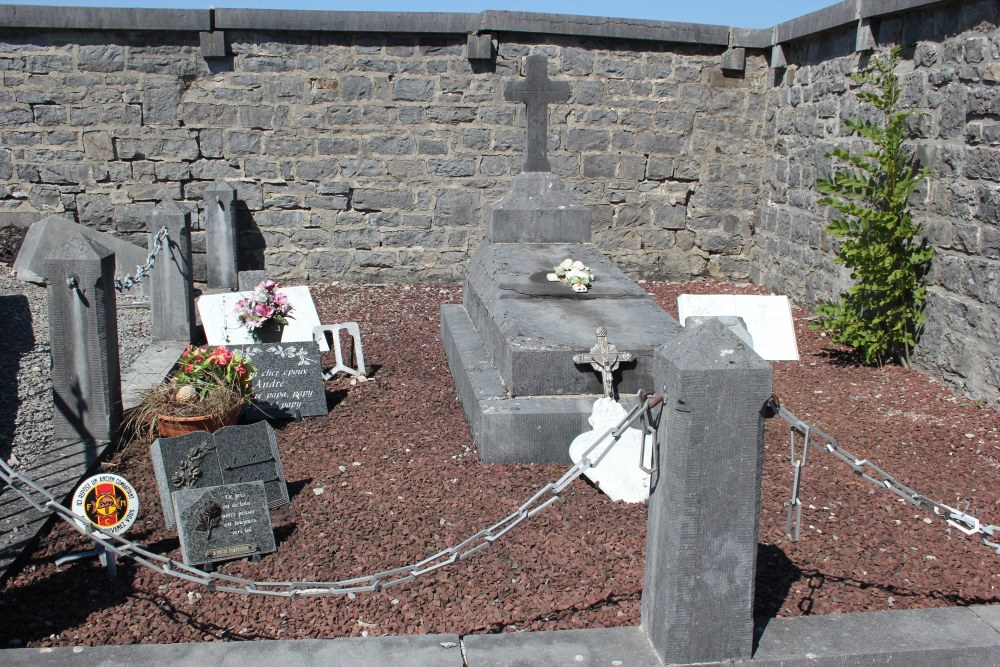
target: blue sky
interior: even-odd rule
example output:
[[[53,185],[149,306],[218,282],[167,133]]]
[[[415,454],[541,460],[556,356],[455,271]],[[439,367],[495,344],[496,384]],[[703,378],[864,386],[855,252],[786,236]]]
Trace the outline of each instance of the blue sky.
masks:
[[[407,11],[430,12],[441,11],[476,12],[488,9],[618,17],[729,25],[751,28],[768,27],[835,3],[836,0],[625,0],[610,3],[591,0],[338,0],[323,2],[316,0],[22,0],[1,0],[5,4],[68,5],[119,7],[148,7],[171,8],[244,7],[256,9],[318,9],[348,11]]]

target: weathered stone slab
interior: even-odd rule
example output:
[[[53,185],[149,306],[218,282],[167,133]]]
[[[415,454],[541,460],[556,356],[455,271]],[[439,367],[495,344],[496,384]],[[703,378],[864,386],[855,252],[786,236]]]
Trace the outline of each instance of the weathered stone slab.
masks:
[[[462,290],[466,311],[511,396],[533,396],[602,394],[603,386],[600,375],[588,367],[572,364],[573,355],[586,352],[594,345],[594,332],[603,325],[615,346],[633,353],[637,359],[617,372],[618,389],[621,394],[652,388],[651,360],[654,349],[681,331],[680,327],[646,292],[592,246],[584,244],[482,244],[471,259]],[[591,290],[580,294],[562,285],[545,281],[544,274],[568,257],[582,262],[592,268],[596,277]]]
[[[13,267],[19,279],[26,282],[45,284],[46,269],[44,264],[47,258],[62,248],[70,239],[83,237],[101,245],[115,253],[115,271],[118,275],[135,272],[137,266],[144,264],[148,254],[148,250],[111,235],[100,232],[57,215],[52,215],[37,221],[28,228]]]
[[[300,344],[292,343],[269,343],[263,344],[238,346],[242,354],[249,357],[256,370],[253,381],[254,398],[253,405],[244,409],[251,419],[256,411],[274,419],[290,419],[299,417],[327,415],[328,411],[323,380],[322,362],[318,347],[311,343]]]
[[[246,328],[242,326],[235,312],[236,301],[250,295],[250,291],[235,293],[207,294],[197,299],[197,308],[202,321],[207,341],[210,345],[244,345],[257,343]],[[288,343],[313,341],[313,329],[321,324],[308,286],[279,287],[277,291],[284,294],[293,306],[292,317],[284,329],[281,342]],[[318,340],[319,349],[324,352],[330,350],[326,340]]]
[[[196,432],[173,438],[159,438],[152,443],[150,450],[166,527],[173,528],[175,520],[170,496],[179,490],[253,481],[263,481],[270,507],[277,507],[289,503],[288,490],[273,429],[267,422],[262,421],[251,425],[226,427],[214,433]]]
[[[173,508],[177,518],[182,557],[185,564],[194,566],[275,552],[276,545],[263,482],[255,481],[200,488],[183,489],[172,494]]]
[[[753,341],[753,348],[763,359],[774,360],[799,360],[797,344],[790,305],[787,296],[741,295],[701,295],[683,294],[678,297],[678,313],[681,324],[690,316],[738,317],[742,319]]]
[[[559,177],[547,172],[528,172],[516,175],[512,180],[511,187],[501,200],[489,205],[487,212],[486,231],[486,240],[495,243],[587,243],[591,240],[592,214],[589,208],[576,202],[565,189]]]

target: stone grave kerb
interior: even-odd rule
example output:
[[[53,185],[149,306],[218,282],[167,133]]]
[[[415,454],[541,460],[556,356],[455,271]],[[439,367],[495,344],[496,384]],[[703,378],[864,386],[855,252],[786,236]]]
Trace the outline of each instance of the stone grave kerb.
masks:
[[[646,566],[641,625],[664,664],[712,662],[751,658],[753,642],[753,609],[759,523],[764,429],[763,406],[772,393],[772,367],[715,317],[693,326],[655,350],[654,370],[665,399],[658,435],[658,457],[649,502]]]
[[[85,237],[70,238],[43,263],[48,281],[47,297],[52,365],[53,396],[55,407],[53,422],[55,439],[110,441],[119,428],[122,417],[121,380],[118,341],[116,299],[114,286],[115,256],[112,251]]]
[[[570,97],[570,84],[565,81],[553,81],[548,78],[548,55],[536,53],[525,58],[525,79],[507,82],[504,88],[505,100],[516,102],[523,102],[526,106],[525,160],[522,172],[514,177],[509,190],[502,199],[487,206],[486,241],[494,243],[589,243],[591,239],[592,212],[586,207],[576,202],[566,190],[560,178],[552,173],[548,155],[548,122],[549,102],[566,102]]]

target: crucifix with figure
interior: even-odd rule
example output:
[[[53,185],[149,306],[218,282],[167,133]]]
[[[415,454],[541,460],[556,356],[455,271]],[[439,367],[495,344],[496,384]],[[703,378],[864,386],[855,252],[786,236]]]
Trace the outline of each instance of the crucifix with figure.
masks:
[[[620,362],[629,362],[634,360],[634,355],[629,352],[619,352],[615,346],[608,343],[606,329],[602,326],[596,331],[598,342],[588,353],[574,355],[573,360],[576,364],[590,363],[593,368],[601,373],[602,377],[604,393],[608,398],[614,398],[613,389],[613,372],[619,368]]]
[[[563,102],[568,100],[570,95],[570,83],[563,81],[553,81],[548,78],[547,67],[548,56],[544,54],[526,56],[525,80],[507,82],[504,89],[505,100],[525,102],[527,111],[526,155],[522,172],[551,172],[551,167],[547,155],[548,103],[553,102]]]

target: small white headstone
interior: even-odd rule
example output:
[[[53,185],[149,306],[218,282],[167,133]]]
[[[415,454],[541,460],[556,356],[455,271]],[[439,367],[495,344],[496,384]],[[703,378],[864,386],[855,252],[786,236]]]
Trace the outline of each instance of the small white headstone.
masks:
[[[644,466],[650,469],[654,443],[647,441],[647,451],[642,453],[642,431],[629,427],[622,435],[616,444],[610,434],[601,439],[609,429],[619,424],[626,415],[625,409],[616,401],[607,397],[596,400],[589,420],[593,429],[576,437],[570,445],[569,454],[574,463],[579,462],[590,447],[599,442],[588,457],[592,460],[599,459],[606,450],[611,449],[598,464],[585,470],[584,474],[612,500],[632,503],[643,502],[648,499],[650,487],[650,474],[643,471],[640,465],[641,456],[645,455]]]
[[[731,295],[699,295],[683,294],[678,297],[678,313],[681,324],[690,316],[733,316],[742,318],[753,341],[753,350],[767,361],[799,360],[797,345],[790,306],[787,296]]]
[[[249,330],[242,326],[235,312],[235,304],[239,299],[252,295],[252,291],[247,292],[212,294],[199,297],[197,305],[204,329],[207,341],[211,345],[237,345],[252,344],[256,342],[250,335]],[[307,285],[294,287],[280,287],[277,291],[286,295],[293,308],[290,319],[283,331],[281,343],[313,341],[313,329],[321,324]],[[329,351],[328,343],[324,340],[318,341],[320,350],[324,352]]]

